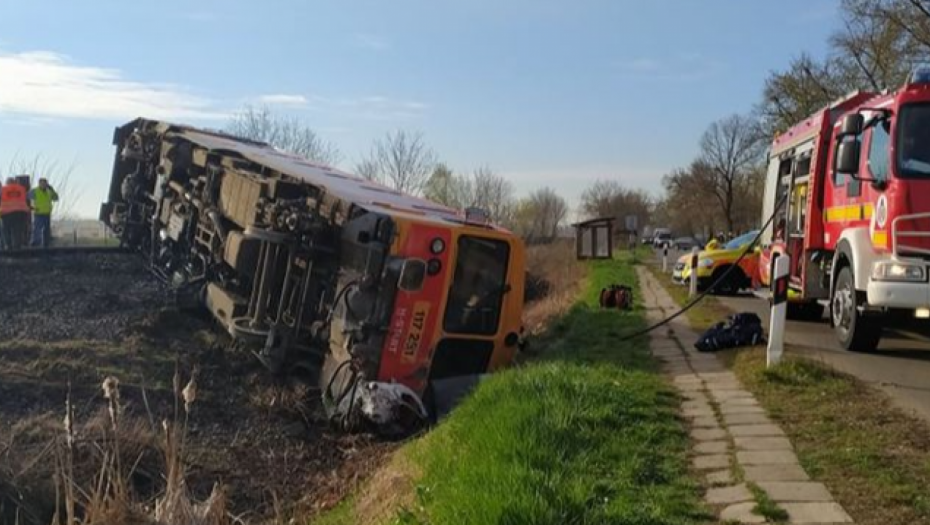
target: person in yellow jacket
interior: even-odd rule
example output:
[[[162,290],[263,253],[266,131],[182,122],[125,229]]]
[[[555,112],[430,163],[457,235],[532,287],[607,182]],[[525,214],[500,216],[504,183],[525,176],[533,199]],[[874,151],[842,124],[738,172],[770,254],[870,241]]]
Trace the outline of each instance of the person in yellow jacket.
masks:
[[[9,177],[0,191],[0,219],[2,223],[3,244],[7,249],[14,250],[21,248],[26,244],[27,239],[29,206],[27,202],[27,189],[17,182],[15,178]]]
[[[33,217],[32,246],[40,246],[44,248],[48,248],[51,238],[51,216],[53,207],[53,203],[58,201],[58,194],[49,184],[46,178],[40,178],[38,186],[30,191],[28,195],[30,204],[33,211]]]

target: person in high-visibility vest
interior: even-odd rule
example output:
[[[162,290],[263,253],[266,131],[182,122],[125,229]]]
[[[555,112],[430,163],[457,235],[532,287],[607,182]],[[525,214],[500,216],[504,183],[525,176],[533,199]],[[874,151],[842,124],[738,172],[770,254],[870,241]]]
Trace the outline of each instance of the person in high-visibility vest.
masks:
[[[15,250],[24,246],[27,240],[26,235],[28,228],[28,216],[30,208],[27,202],[27,189],[11,177],[7,179],[0,192],[0,220],[2,220],[2,231],[4,244],[7,249]]]
[[[31,245],[47,248],[51,239],[51,216],[53,208],[53,202],[57,202],[59,198],[57,192],[49,184],[46,178],[40,178],[38,186],[30,191],[28,195],[30,204],[33,211],[33,228]]]

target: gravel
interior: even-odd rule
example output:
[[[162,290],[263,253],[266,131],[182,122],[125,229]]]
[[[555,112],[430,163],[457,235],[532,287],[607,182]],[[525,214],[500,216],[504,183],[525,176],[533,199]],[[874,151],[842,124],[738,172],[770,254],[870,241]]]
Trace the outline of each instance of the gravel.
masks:
[[[144,270],[139,256],[134,254],[98,254],[78,254],[40,258],[0,259],[0,340],[20,339],[44,342],[79,340],[117,341],[126,337],[132,328],[130,323],[166,305],[166,294],[160,283]]]

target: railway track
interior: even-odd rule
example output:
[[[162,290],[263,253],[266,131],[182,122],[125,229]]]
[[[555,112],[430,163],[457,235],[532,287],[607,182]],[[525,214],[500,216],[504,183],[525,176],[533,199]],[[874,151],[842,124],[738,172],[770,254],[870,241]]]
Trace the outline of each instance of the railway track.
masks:
[[[64,247],[36,248],[31,248],[16,250],[4,250],[0,251],[0,259],[27,258],[52,257],[66,255],[89,254],[126,253],[130,250],[121,247],[105,246],[66,246]]]

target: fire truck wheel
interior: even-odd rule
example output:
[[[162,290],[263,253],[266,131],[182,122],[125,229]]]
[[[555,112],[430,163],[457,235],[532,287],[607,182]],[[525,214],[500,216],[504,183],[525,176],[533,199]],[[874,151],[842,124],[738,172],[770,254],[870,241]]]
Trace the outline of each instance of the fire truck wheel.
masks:
[[[851,267],[845,265],[839,272],[831,300],[831,311],[833,324],[839,341],[842,347],[847,350],[861,352],[869,352],[875,350],[881,337],[881,326],[877,318],[862,314],[859,309],[863,302],[855,289]]]

